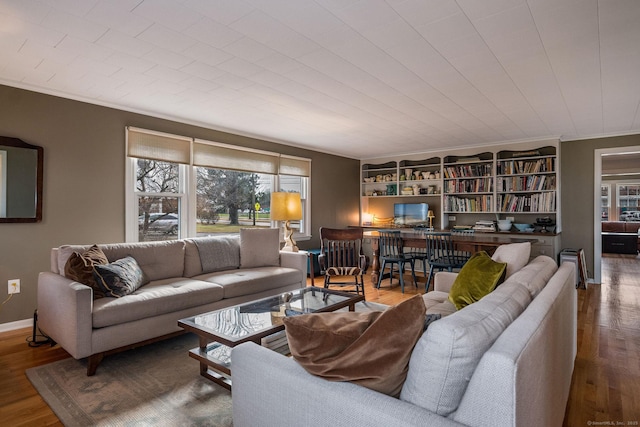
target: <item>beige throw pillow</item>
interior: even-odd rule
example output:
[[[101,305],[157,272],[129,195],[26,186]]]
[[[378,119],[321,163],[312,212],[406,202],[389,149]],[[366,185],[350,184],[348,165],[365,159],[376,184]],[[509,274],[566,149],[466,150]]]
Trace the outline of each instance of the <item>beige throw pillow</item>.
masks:
[[[241,268],[251,268],[267,266],[280,266],[279,253],[280,246],[279,237],[279,229],[275,228],[242,228],[240,231],[240,264]]]
[[[494,261],[507,264],[505,280],[513,274],[525,266],[529,261],[531,250],[531,242],[524,242],[522,243],[513,243],[499,246],[491,257]]]

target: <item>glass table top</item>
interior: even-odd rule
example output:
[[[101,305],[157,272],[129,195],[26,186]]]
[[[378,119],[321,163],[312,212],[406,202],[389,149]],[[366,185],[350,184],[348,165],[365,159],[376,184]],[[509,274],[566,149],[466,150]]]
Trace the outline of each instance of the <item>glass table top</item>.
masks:
[[[183,319],[179,322],[183,327],[187,326],[191,329],[195,329],[199,332],[212,335],[221,340],[231,343],[246,341],[248,337],[259,335],[263,336],[284,328],[283,321],[284,317],[310,313],[336,310],[365,299],[359,295],[313,287],[306,287],[271,297],[226,308]]]

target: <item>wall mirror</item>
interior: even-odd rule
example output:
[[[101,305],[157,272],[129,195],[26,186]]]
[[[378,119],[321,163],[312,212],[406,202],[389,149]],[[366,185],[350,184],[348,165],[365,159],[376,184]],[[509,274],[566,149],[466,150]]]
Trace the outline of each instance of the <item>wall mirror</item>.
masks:
[[[0,223],[19,223],[38,222],[42,220],[43,176],[43,148],[29,144],[17,138],[0,136]]]

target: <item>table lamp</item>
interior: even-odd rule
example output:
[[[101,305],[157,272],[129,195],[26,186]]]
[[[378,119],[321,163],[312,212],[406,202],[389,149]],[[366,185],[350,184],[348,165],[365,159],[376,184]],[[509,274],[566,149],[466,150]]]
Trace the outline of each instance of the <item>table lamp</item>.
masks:
[[[285,244],[282,250],[286,251],[297,252],[298,248],[294,239],[293,238],[293,231],[290,226],[290,220],[298,220],[302,219],[302,210],[300,193],[278,192],[272,192],[271,196],[270,219],[276,221],[285,221],[284,228],[284,238]]]
[[[435,217],[433,210],[428,210],[427,216],[429,220],[429,229],[432,230],[433,230],[433,220]]]

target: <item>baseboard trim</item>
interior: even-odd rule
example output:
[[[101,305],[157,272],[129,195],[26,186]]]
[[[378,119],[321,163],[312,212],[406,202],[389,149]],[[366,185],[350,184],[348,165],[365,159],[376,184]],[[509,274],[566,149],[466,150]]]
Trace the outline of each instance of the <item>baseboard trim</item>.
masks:
[[[0,333],[5,332],[11,331],[24,328],[28,328],[33,327],[33,318],[26,319],[12,322],[0,324]]]

